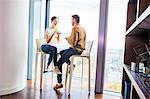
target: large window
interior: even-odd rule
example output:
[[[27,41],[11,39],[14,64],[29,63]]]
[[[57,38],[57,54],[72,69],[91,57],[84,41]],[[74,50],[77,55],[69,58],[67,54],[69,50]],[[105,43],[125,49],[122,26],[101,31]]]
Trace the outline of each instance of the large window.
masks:
[[[62,38],[68,35],[70,35],[71,29],[71,15],[76,14],[80,16],[81,20],[80,24],[85,28],[87,36],[86,40],[89,41],[94,41],[91,54],[91,78],[92,84],[91,84],[94,90],[95,84],[95,77],[97,52],[98,34],[99,16],[100,0],[50,0],[50,14],[49,19],[53,16],[57,16],[59,19],[59,27],[58,27],[62,34],[61,33]],[[108,22],[107,39],[106,50],[105,69],[104,86],[104,90],[112,91],[116,92],[120,92],[121,88],[121,81],[122,73],[124,46],[125,29],[126,21],[126,13],[127,1],[121,0],[109,0]],[[42,37],[43,37],[44,33],[44,27],[45,9],[45,4],[46,4],[45,0],[41,2],[37,0],[35,3],[35,8],[34,17],[35,15],[34,22],[35,20],[34,27],[34,35],[33,39],[35,42],[35,38]],[[79,65],[75,70],[74,77],[81,77],[81,68]],[[87,65],[84,66],[84,77],[86,80],[88,74]],[[80,65],[81,61],[79,61],[75,64]],[[84,60],[84,64],[88,63],[87,60]],[[64,70],[65,68],[67,66],[64,66]]]
[[[116,92],[120,92],[121,90],[122,72],[123,65],[124,49],[125,34],[126,18],[127,1],[121,0],[109,0],[108,20],[107,37],[106,51],[105,68],[105,75],[104,80],[105,78],[104,85],[104,90]]]
[[[32,22],[28,25],[30,25],[29,42],[29,56],[28,63],[29,61],[28,68],[28,75],[27,73],[28,79],[32,79],[33,78],[34,70],[35,62],[36,46],[36,39],[39,38],[40,38],[44,37],[45,25],[45,14],[46,0],[36,0],[29,2],[31,3],[30,6],[31,4],[30,8],[31,6],[30,10],[31,14],[30,12],[31,16],[30,14],[30,22]]]
[[[93,48],[92,46],[91,59],[91,78],[93,83],[91,84],[94,89],[95,83],[94,84],[95,78],[95,70],[96,66],[97,48],[98,31],[99,19],[99,8],[100,0],[52,0],[50,3],[50,18],[55,15],[56,16],[59,18],[59,28],[62,33],[62,36],[70,35],[71,31],[71,17],[73,14],[77,14],[79,15],[81,19],[80,20],[80,24],[85,28],[86,32],[86,40],[89,41],[94,41]],[[75,70],[74,73],[73,77],[81,77],[81,68],[80,63],[81,65],[81,59],[77,59],[78,61],[76,64],[78,65]],[[88,77],[88,66],[86,65],[84,65],[84,75],[83,75],[85,79]],[[85,58],[84,63],[84,64],[88,63],[88,62]],[[64,68],[66,67],[65,65]]]

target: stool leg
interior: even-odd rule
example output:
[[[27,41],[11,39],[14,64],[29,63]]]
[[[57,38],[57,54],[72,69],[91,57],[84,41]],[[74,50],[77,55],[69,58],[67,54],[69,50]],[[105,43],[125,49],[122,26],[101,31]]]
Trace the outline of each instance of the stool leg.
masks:
[[[81,57],[82,63],[82,69],[81,80],[81,85],[83,88],[83,57]]]
[[[91,74],[91,70],[90,61],[90,57],[88,57],[88,61],[89,67],[88,69],[89,71],[88,75],[89,73],[88,82],[88,90],[90,94],[90,84]]]
[[[46,72],[46,54],[42,55],[44,56],[43,61],[44,59],[44,72]]]
[[[53,83],[53,79],[54,71],[53,73],[54,68],[54,64],[55,63],[51,62],[52,66],[51,64],[51,68],[50,72],[52,72],[52,76],[51,74],[52,78],[52,85]]]
[[[41,54],[41,65],[40,78],[40,91],[42,89],[42,85],[43,75],[43,54]]]
[[[72,72],[70,72],[69,82],[69,86],[68,93],[70,95],[71,84],[72,78]]]
[[[36,79],[37,71],[37,67],[38,57],[38,53],[36,53],[35,61],[35,65],[34,78],[34,85],[36,83]]]
[[[73,71],[70,71],[69,84],[68,95],[70,95],[71,84],[72,80],[72,75]],[[71,57],[71,63],[73,66],[73,57]],[[72,66],[70,66],[70,70],[72,70]]]
[[[68,76],[68,64],[67,67],[65,77],[65,91],[66,89]]]

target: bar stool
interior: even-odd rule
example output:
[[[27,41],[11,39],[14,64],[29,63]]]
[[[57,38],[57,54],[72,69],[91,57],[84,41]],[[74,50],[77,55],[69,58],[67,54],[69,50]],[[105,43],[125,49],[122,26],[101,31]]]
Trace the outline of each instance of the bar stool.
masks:
[[[47,41],[45,39],[39,38],[40,39],[36,39],[36,50],[35,63],[35,68],[34,79],[34,83],[36,83],[37,67],[38,61],[38,55],[41,55],[40,66],[40,89],[42,89],[42,85],[43,79],[42,81],[43,77],[43,65],[44,65],[44,69],[46,66],[46,55],[47,55],[49,54],[45,53],[41,50],[41,45],[45,43]],[[43,64],[43,63],[44,63],[44,64]]]
[[[76,57],[80,57],[82,60],[82,79],[83,77],[83,58],[87,58],[88,60],[88,90],[90,94],[90,82],[91,76],[90,78],[91,72],[90,59],[90,55],[93,43],[93,41],[87,41],[86,44],[85,49],[81,55],[74,55],[70,57],[71,63],[73,65],[74,58]],[[65,89],[66,89],[68,74],[71,74],[70,75],[69,80],[69,86],[68,91],[68,95],[70,95],[71,85],[73,71],[69,71],[71,72],[69,73],[68,71],[69,65],[68,65],[66,70],[65,79]],[[72,70],[72,65],[70,69],[71,70]]]

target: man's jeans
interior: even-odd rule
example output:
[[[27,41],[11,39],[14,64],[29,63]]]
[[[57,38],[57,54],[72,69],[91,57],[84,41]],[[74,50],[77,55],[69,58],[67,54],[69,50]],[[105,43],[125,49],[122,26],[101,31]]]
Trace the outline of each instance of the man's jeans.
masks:
[[[54,65],[55,66],[57,66],[57,48],[55,46],[47,45],[46,44],[41,46],[42,51],[50,55],[49,56],[49,57],[47,65],[51,65],[50,64],[53,59]]]
[[[65,61],[68,65],[70,65],[70,61],[69,58],[73,55],[81,55],[82,53],[82,51],[79,51],[70,47],[69,49],[63,50],[60,52],[61,57],[60,58],[57,63],[59,69],[61,73],[62,73],[62,66]],[[62,74],[56,74],[58,75],[57,76],[58,83],[61,83],[62,81]]]

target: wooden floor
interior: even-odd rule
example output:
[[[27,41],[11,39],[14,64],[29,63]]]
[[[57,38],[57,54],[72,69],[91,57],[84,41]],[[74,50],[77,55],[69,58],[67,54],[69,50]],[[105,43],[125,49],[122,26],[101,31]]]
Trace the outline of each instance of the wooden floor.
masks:
[[[67,91],[63,88],[58,91],[57,92],[53,90],[53,86],[55,85],[56,81],[56,75],[44,74],[43,87],[42,91],[40,91],[39,86],[39,78],[37,78],[37,81],[35,85],[33,80],[28,80],[27,83],[26,87],[21,91],[16,93],[4,96],[1,96],[0,99],[120,99],[120,97],[116,95],[104,93],[105,94],[95,94],[94,91],[94,80],[92,81],[91,85],[91,92],[92,93],[88,94],[87,83],[87,79],[80,80],[82,79],[75,77],[74,76],[72,82],[71,93],[69,97]],[[64,80],[64,75],[63,78]]]

